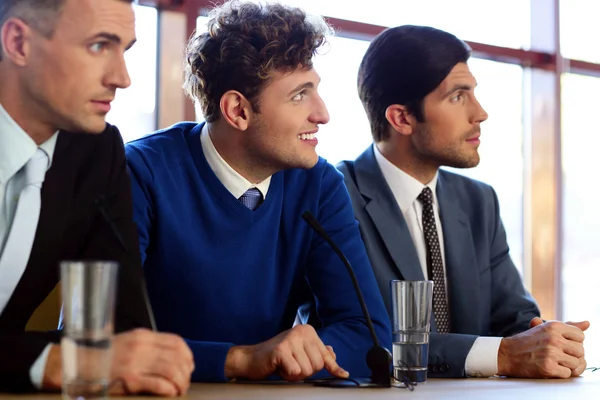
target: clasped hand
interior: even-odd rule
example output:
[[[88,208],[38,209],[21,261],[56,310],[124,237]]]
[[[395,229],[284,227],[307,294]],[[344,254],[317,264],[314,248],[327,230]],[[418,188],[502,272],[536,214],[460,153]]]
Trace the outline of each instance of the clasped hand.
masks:
[[[587,366],[584,355],[583,341],[585,337],[584,332],[590,325],[589,321],[564,323],[557,321],[543,322],[542,318],[534,318],[530,323],[530,329],[526,331],[511,337],[503,338],[498,353],[498,375],[527,378],[566,378],[580,376]]]

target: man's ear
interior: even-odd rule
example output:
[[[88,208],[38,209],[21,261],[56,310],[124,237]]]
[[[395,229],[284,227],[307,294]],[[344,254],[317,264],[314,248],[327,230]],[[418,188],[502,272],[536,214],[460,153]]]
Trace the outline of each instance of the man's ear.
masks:
[[[388,106],[385,113],[386,118],[389,123],[394,130],[403,135],[409,135],[413,133],[414,127],[416,123],[416,120],[413,115],[410,114],[405,106],[397,104],[393,104]]]
[[[220,104],[221,112],[225,121],[230,125],[239,130],[244,131],[249,127],[250,117],[251,105],[244,95],[239,92],[234,90],[229,90],[221,97]]]
[[[32,32],[31,28],[21,19],[13,17],[8,19],[2,26],[0,33],[0,41],[2,52],[2,60],[10,60],[15,64],[19,66],[25,66],[30,52],[30,43]]]

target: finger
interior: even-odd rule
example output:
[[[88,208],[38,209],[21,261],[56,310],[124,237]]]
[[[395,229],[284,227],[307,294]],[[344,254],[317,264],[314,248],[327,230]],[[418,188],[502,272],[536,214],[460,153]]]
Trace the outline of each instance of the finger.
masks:
[[[312,363],[309,356],[306,352],[304,347],[299,347],[293,350],[293,355],[297,363],[300,367],[301,371],[301,375],[298,375],[297,379],[303,379],[312,375],[313,371]]]
[[[334,376],[340,378],[349,378],[349,373],[338,365],[336,361],[329,351],[323,346],[321,350],[322,358],[323,356],[324,365],[328,372]]]
[[[582,358],[585,356],[585,352],[584,347],[581,343],[573,341],[565,340],[563,344],[561,345],[563,352],[571,356],[578,358]]]
[[[132,348],[137,349],[139,353],[150,355],[155,349],[172,352],[174,358],[170,362],[182,363],[186,364],[191,373],[194,367],[193,354],[185,342],[182,338],[174,334],[154,332],[146,329],[139,328],[134,330],[126,332],[116,335],[113,343],[114,349],[124,347],[127,352],[131,353]]]
[[[559,329],[561,331],[560,332],[564,338],[577,342],[581,343],[585,340],[585,335],[582,330],[576,327],[566,324],[562,323]]]
[[[530,329],[536,326],[543,324],[544,322],[540,317],[536,317],[531,320],[529,325]]]
[[[313,372],[313,374],[320,371],[324,368],[324,362],[323,357],[317,344],[313,343],[305,343],[304,349],[310,361]]]
[[[579,358],[571,356],[567,354],[564,353],[557,358],[558,365],[565,367],[569,369],[569,376],[571,375],[571,371],[575,369],[580,365],[580,361]]]
[[[136,394],[147,393],[159,396],[168,397],[174,397],[182,394],[170,381],[158,376],[137,376],[133,375],[126,378],[121,378],[121,384],[116,386],[114,390],[111,390],[111,394]]]
[[[332,356],[334,360],[337,360],[337,356],[334,351],[332,346],[328,345],[324,347],[326,347],[326,348]]]
[[[189,370],[184,364],[175,362],[171,352],[161,351],[151,351],[151,358],[146,360],[140,360],[139,364],[135,364],[129,367],[131,369],[140,371],[141,374],[145,376],[157,376],[172,383],[180,393],[186,392],[189,387],[190,383],[191,372]]]
[[[589,321],[575,322],[567,321],[566,324],[572,326],[576,327],[582,330],[583,331],[587,330],[590,326],[590,322]]]
[[[578,363],[578,359],[573,363],[569,363],[569,358],[575,359],[574,358],[563,353],[554,353],[554,356],[550,355],[545,356],[543,361],[539,359],[536,363],[538,367],[542,377],[547,378],[561,378],[565,379],[570,377],[572,372],[571,368],[569,366],[574,366]],[[565,364],[570,364],[566,367]]]
[[[300,366],[291,352],[281,351],[276,355],[274,364],[276,365],[279,372],[282,377],[287,380],[293,381],[298,379],[297,377],[301,375],[302,370]]]
[[[153,336],[153,342],[157,347],[168,351],[172,351],[182,362],[186,362],[192,371],[194,367],[194,359],[193,354],[191,350],[187,344],[182,338],[177,335],[164,333],[158,333],[152,332]]]
[[[566,367],[563,366],[559,364],[556,368],[556,372],[554,376],[551,377],[554,377],[559,378],[566,379],[570,377],[572,372],[570,368]]]
[[[585,370],[587,366],[587,362],[586,362],[585,358],[580,358],[578,367],[573,370],[571,376],[574,377],[580,376]]]

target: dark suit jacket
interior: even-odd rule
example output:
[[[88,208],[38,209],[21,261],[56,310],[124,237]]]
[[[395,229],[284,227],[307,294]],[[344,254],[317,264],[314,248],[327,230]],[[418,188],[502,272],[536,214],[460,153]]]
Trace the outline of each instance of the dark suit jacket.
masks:
[[[132,204],[129,178],[127,173],[122,139],[117,129],[107,124],[106,130],[100,135],[59,133],[52,164],[46,175],[41,194],[42,203],[40,216],[32,250],[27,267],[4,311],[0,316],[0,391],[26,391],[34,389],[29,376],[30,368],[48,343],[59,341],[59,332],[24,332],[25,327],[32,314],[60,281],[59,264],[60,260],[115,260],[120,263],[115,327],[118,332],[136,327],[151,327],[143,296],[143,280],[136,229],[132,217]],[[100,195],[106,196],[105,207],[124,238],[130,254],[126,253],[97,209],[95,202]]]
[[[508,336],[527,330],[531,319],[540,314],[537,305],[524,288],[521,278],[510,257],[505,231],[500,218],[497,196],[489,185],[440,169],[436,193],[439,201],[441,222],[443,232],[452,334],[436,334],[433,320],[429,352],[429,377],[465,377],[465,360],[477,336]],[[375,158],[372,146],[353,162],[346,161],[339,164],[338,168],[343,173],[353,204],[354,209],[379,287],[390,315],[391,307],[390,281],[395,279],[402,280],[424,280],[418,256],[405,220]]]

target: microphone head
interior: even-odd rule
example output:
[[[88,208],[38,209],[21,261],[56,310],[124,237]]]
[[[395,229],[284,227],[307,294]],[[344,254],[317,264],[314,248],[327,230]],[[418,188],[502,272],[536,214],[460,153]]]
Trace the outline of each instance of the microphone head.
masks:
[[[372,383],[387,387],[391,387],[391,372],[390,367],[392,360],[392,356],[389,350],[381,346],[373,346],[368,352],[366,358],[366,362],[372,374],[371,379]]]

